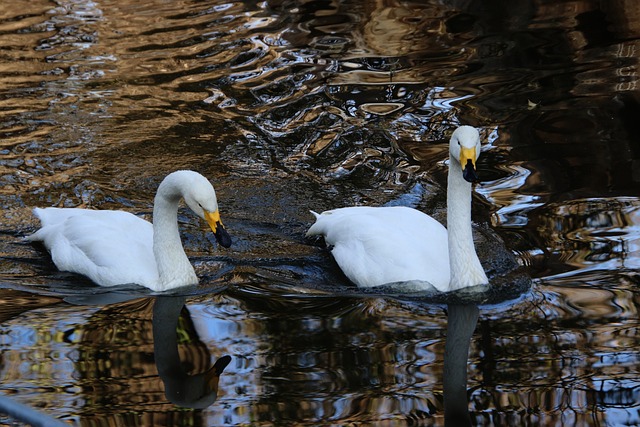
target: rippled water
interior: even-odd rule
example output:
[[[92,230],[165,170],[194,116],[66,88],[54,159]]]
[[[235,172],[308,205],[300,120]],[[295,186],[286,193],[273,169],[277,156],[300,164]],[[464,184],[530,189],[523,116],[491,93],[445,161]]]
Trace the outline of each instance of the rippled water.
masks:
[[[149,1],[18,0],[0,6],[0,320],[0,392],[73,425],[465,425],[640,425],[638,294],[640,256],[640,159],[637,76],[640,20],[633,1],[599,2],[325,1]],[[523,266],[514,277],[499,259],[489,267],[497,284],[479,305],[459,305],[465,297],[411,298],[398,294],[363,294],[344,278],[320,242],[303,238],[313,218],[309,213],[346,205],[408,204],[443,217],[448,131],[461,122],[479,127],[485,141],[473,206],[482,260],[494,252],[497,235]],[[140,288],[101,289],[74,275],[57,272],[44,251],[20,240],[38,225],[29,212],[33,206],[72,206],[129,210],[150,218],[154,189],[165,174],[181,167],[197,170],[211,179],[219,196],[223,219],[235,242],[231,249],[221,249],[187,210],[180,215],[185,246],[201,279],[201,285],[159,299]],[[205,387],[198,398],[180,394],[203,388],[201,374],[225,355],[232,356],[216,387]]]

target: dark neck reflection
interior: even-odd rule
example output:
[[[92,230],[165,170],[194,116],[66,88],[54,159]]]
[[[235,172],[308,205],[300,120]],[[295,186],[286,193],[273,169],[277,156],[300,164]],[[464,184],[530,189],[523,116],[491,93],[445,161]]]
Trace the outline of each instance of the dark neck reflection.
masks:
[[[231,360],[231,356],[223,356],[216,361],[213,366],[200,373],[192,374],[188,372],[180,358],[178,343],[178,330],[181,313],[190,322],[188,311],[184,310],[185,304],[185,297],[162,296],[155,299],[153,313],[153,331],[155,360],[159,375],[164,384],[166,398],[176,405],[188,408],[203,409],[214,403],[217,397],[219,377]],[[203,344],[194,351],[200,360],[191,361],[197,366],[206,366],[209,361],[209,352]]]
[[[479,308],[474,305],[448,305],[448,315],[447,334],[445,346],[443,376],[443,383],[445,418],[445,425],[453,427],[464,426],[471,426],[471,421],[468,407],[467,384],[467,366],[470,343],[471,338],[475,329],[479,315]]]

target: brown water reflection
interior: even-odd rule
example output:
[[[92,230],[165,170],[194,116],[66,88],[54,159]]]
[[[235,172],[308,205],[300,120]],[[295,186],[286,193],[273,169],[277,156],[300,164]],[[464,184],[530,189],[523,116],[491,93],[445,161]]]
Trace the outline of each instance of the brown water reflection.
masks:
[[[399,425],[443,425],[452,414],[477,425],[638,425],[638,260],[640,188],[637,68],[639,18],[632,0],[609,2],[404,1],[320,2],[126,1],[20,0],[0,6],[0,299],[1,392],[76,425]],[[338,270],[321,243],[302,238],[312,218],[308,212],[353,204],[400,203],[442,216],[447,133],[459,122],[481,127],[485,143],[479,164],[482,180],[474,189],[474,218],[483,237],[498,233],[536,281],[532,289],[507,303],[490,296],[479,309],[478,326],[473,328],[473,307],[459,308],[396,296],[358,294]],[[96,289],[81,278],[56,271],[43,251],[19,240],[37,225],[28,210],[33,206],[76,206],[123,209],[148,217],[156,185],[166,173],[178,168],[196,169],[213,180],[234,245],[229,251],[217,248],[192,215],[180,213],[185,246],[201,279],[201,286],[184,290],[178,347],[180,363],[161,376],[156,363],[165,339],[153,334],[153,297],[138,288]],[[214,401],[204,409],[182,408],[167,397],[166,382],[204,372],[225,354],[233,357],[220,379]],[[497,247],[487,244],[483,250],[489,258]]]

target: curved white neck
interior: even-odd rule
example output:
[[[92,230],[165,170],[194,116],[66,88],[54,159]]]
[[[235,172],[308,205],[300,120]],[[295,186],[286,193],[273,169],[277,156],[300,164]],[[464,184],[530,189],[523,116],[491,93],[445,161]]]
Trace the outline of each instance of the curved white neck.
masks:
[[[473,239],[471,217],[471,184],[464,179],[461,166],[455,159],[450,158],[447,195],[447,222],[450,268],[450,279],[449,290],[454,290],[476,285],[489,283],[476,253]]]
[[[198,279],[184,251],[178,229],[177,213],[179,204],[182,194],[174,183],[164,181],[159,187],[154,201],[153,220],[153,250],[158,270],[160,283],[157,292],[172,287],[183,286],[197,283]]]

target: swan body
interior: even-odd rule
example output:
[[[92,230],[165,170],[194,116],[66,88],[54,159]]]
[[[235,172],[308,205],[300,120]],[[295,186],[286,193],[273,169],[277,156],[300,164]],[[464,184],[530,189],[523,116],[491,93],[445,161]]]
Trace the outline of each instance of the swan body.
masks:
[[[130,213],[122,211],[91,210],[75,208],[34,208],[34,215],[40,219],[42,227],[26,239],[33,241],[41,241],[51,254],[53,262],[59,270],[83,274],[99,285],[108,286],[123,284],[138,284],[155,291],[161,291],[198,283],[198,278],[184,251],[178,230],[177,215],[180,200],[184,199],[187,205],[199,216],[207,221],[220,245],[230,247],[231,240],[220,220],[215,192],[209,181],[201,175],[192,171],[177,171],[167,176],[159,186],[154,203],[153,224]]]
[[[473,240],[471,218],[471,182],[476,180],[475,163],[480,153],[480,138],[477,130],[469,126],[461,126],[454,131],[450,140],[450,154],[447,193],[447,229],[431,217],[417,210],[404,207],[346,207],[315,214],[316,221],[307,232],[307,236],[323,235],[339,267],[352,282],[361,287],[369,287],[398,282],[414,281],[425,290],[435,287],[440,293],[488,283],[488,279],[477,256]]]
[[[325,242],[332,247],[332,254],[338,265],[349,279],[361,287],[371,287],[389,283],[428,279],[431,284],[439,289],[448,284],[449,278],[448,268],[433,268],[434,265],[447,266],[449,261],[448,252],[440,249],[447,246],[447,231],[439,222],[418,210],[406,207],[396,206],[392,207],[348,207],[326,211],[321,214],[314,213],[317,220],[306,235],[324,235]]]

